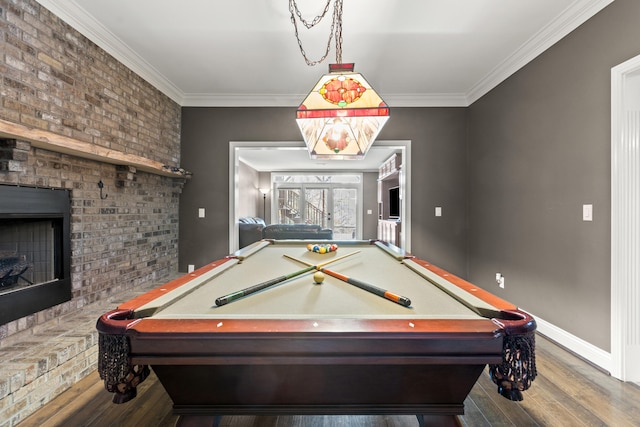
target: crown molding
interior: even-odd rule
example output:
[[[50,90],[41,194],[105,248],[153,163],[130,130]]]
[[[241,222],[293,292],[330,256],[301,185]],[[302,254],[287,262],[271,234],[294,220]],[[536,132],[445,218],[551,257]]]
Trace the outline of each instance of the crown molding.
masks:
[[[285,94],[274,94],[260,95],[252,94],[248,95],[244,94],[211,94],[204,93],[200,94],[184,94],[182,106],[189,107],[298,107],[307,94],[299,94],[295,95]],[[467,107],[469,103],[465,94],[385,94],[383,98],[386,103],[391,107]]]
[[[60,1],[56,0],[35,0],[40,4],[115,58],[153,86],[177,103],[182,105],[184,93],[161,73],[110,31],[101,23],[83,9],[73,0]]]
[[[275,94],[260,95],[232,94],[186,94],[150,64],[118,38],[92,16],[88,14],[73,0],[63,2],[54,0],[35,0],[40,4],[99,46],[181,106],[243,107],[250,106],[266,106],[297,107],[306,94],[297,95]],[[439,94],[385,94],[384,99],[392,107],[466,107],[477,100],[601,10],[615,0],[575,0],[562,14],[526,42],[465,93]]]
[[[560,15],[526,42],[511,55],[494,68],[491,72],[473,86],[467,93],[468,105],[473,103],[552,46],[607,6],[615,0],[576,0]]]

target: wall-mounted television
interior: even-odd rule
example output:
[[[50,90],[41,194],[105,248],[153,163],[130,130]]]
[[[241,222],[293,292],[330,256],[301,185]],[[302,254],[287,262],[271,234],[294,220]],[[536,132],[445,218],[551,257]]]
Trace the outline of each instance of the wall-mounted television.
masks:
[[[389,218],[395,219],[400,218],[400,205],[401,207],[400,198],[400,187],[393,187],[389,189]]]

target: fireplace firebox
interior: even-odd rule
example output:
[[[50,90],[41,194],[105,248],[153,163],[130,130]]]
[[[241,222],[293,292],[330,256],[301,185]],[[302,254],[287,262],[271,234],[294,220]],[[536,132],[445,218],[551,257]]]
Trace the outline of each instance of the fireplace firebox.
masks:
[[[6,185],[0,185],[0,324],[4,324],[56,305],[71,299],[70,255],[70,193],[66,190],[36,188]]]

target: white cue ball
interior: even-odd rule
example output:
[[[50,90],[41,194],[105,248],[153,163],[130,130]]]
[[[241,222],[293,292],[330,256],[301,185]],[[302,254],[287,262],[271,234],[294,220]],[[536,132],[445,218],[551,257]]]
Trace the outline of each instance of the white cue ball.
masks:
[[[323,272],[317,271],[313,274],[314,283],[319,284],[321,284],[324,280],[325,277]]]

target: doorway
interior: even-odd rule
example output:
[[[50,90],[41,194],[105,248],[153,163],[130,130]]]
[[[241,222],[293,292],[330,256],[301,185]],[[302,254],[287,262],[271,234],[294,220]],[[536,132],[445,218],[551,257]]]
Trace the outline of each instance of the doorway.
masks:
[[[269,142],[261,141],[230,141],[229,160],[229,251],[233,254],[238,248],[238,239],[239,235],[237,207],[239,203],[239,173],[240,158],[247,153],[251,153],[262,159],[274,159],[274,162],[283,163],[282,158],[286,156],[287,167],[280,169],[273,167],[257,170],[284,171],[306,171],[310,169],[297,160],[291,162],[288,157],[289,153],[301,153],[309,162],[306,147],[302,141]],[[315,170],[329,171],[333,173],[341,171],[360,172],[365,169],[371,172],[377,171],[379,166],[389,157],[390,153],[396,151],[402,153],[403,163],[403,173],[400,182],[401,191],[404,196],[401,217],[403,228],[401,247],[411,253],[411,140],[395,140],[393,141],[376,141],[363,160],[335,162],[331,164],[315,161],[312,166]],[[375,209],[367,209],[359,215],[365,217],[365,223],[372,217],[377,224],[377,213]],[[269,205],[273,192],[268,195],[264,196],[259,193],[259,185],[256,183],[255,194],[260,197],[259,202],[262,207],[263,197]],[[379,161],[375,161],[378,155]]]
[[[637,320],[640,316],[640,243],[640,55],[612,68],[612,80],[611,196],[611,375],[624,381],[640,382],[640,367],[637,362],[640,358],[640,328]]]

